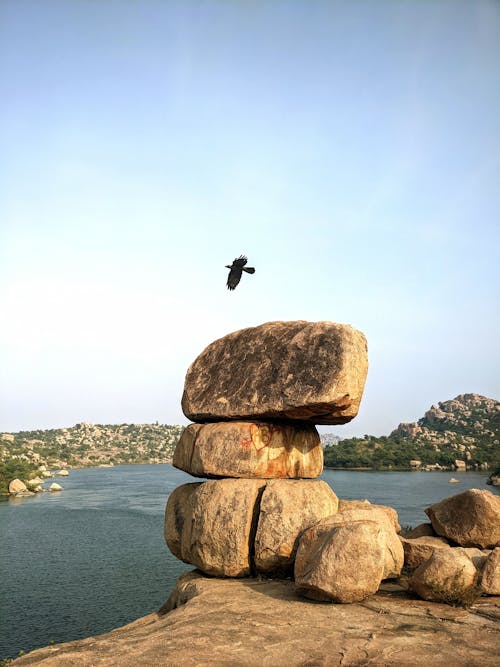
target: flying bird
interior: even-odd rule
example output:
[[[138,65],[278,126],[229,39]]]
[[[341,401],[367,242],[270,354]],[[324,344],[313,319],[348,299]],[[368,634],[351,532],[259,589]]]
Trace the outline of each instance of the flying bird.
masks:
[[[252,274],[255,272],[255,268],[245,266],[248,260],[246,256],[241,255],[239,258],[234,259],[232,265],[226,265],[226,268],[230,269],[227,281],[227,288],[230,290],[234,290],[240,281],[243,271]]]

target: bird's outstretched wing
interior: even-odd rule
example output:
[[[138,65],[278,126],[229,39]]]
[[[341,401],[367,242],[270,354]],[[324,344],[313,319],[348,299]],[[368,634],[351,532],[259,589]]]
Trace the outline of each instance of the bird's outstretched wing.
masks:
[[[242,267],[246,265],[247,261],[248,261],[246,256],[242,255],[239,256],[241,257],[233,259],[233,267]]]

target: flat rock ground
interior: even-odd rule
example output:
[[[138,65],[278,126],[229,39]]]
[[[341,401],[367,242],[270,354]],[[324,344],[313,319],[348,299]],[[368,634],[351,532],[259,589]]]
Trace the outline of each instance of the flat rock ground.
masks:
[[[378,593],[359,603],[343,605],[308,601],[296,595],[293,582],[286,580],[232,579],[213,579],[194,571],[182,576],[163,609],[104,635],[39,649],[14,661],[15,667],[26,665],[96,667],[115,665],[135,667],[178,666],[183,667],[213,665],[280,667],[337,665],[426,666],[443,665],[447,667],[499,665],[500,641],[500,597],[483,597],[469,610],[419,600],[407,594],[400,584],[386,582]]]

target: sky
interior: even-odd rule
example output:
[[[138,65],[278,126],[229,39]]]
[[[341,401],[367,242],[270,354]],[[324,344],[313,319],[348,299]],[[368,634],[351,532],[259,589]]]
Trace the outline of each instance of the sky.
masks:
[[[328,0],[196,0],[0,0],[0,432],[71,426],[78,422],[187,424],[180,405],[186,368],[210,342],[233,331],[275,320],[325,320],[351,324],[367,336],[370,368],[359,414],[350,424],[322,428],[343,437],[387,434],[401,422],[418,420],[432,404],[469,392],[500,398],[499,309],[500,255],[500,2],[481,0]],[[226,290],[227,264],[244,253],[257,273],[244,277],[235,292]]]

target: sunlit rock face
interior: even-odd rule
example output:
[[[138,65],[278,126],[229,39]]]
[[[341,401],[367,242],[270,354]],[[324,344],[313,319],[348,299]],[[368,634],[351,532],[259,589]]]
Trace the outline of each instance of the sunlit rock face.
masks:
[[[438,534],[464,547],[493,548],[500,545],[500,497],[496,496],[487,490],[472,489],[445,499],[424,510],[431,520],[433,529]]]
[[[276,573],[283,574],[291,574],[300,536],[303,531],[321,519],[336,514],[338,507],[338,498],[326,482],[319,480],[273,480],[268,482],[261,498],[254,549],[255,571],[266,574]]]
[[[235,332],[213,342],[198,357],[187,371],[182,402],[182,408],[186,417],[195,422],[207,422],[244,419],[297,420],[320,424],[342,424],[350,421],[357,415],[364,388],[368,368],[366,339],[362,333],[348,325],[329,322],[277,321]]]
[[[314,425],[307,424],[271,423],[243,421],[191,424],[184,431],[176,448],[173,459],[174,466],[194,476],[201,477],[286,478],[315,478],[321,474],[323,467],[323,451],[319,435]]]
[[[264,480],[234,479],[222,479],[199,483],[185,484],[175,489],[168,499],[165,516],[165,537],[167,544],[174,556],[185,562],[193,565],[209,575],[224,577],[242,577],[251,575],[251,549],[256,522],[255,513],[260,495],[265,484]]]
[[[349,603],[360,601],[377,591],[383,577],[386,546],[386,540],[382,526],[375,521],[362,520],[328,526],[320,523],[306,531],[301,538],[295,563],[295,580],[297,593],[316,600]]]

